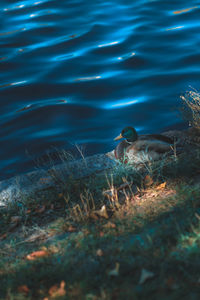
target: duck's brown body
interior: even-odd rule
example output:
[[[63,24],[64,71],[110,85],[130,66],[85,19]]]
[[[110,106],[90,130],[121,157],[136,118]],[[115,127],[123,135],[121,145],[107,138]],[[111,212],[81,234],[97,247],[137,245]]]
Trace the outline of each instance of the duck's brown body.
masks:
[[[172,151],[172,145],[174,144],[174,140],[166,136],[159,134],[150,134],[148,135],[141,135],[136,137],[138,138],[134,141],[127,141],[127,139],[123,140],[119,143],[115,149],[115,158],[116,158],[125,163],[130,162],[134,162],[136,163],[143,162],[151,160],[157,160],[161,158],[165,153]],[[118,138],[123,137],[121,134]]]

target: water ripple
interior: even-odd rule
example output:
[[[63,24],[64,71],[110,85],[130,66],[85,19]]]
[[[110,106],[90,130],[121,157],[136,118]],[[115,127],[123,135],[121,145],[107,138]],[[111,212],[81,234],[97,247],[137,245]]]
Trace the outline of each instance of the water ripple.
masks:
[[[188,8],[175,11],[173,11],[173,14],[180,14],[190,12],[192,10],[199,8],[198,6],[196,6]]]
[[[199,7],[196,0],[187,1],[111,0],[99,0],[95,1],[83,0],[23,0],[7,2],[3,0],[0,4],[1,17],[0,44],[0,90],[1,108],[0,131],[1,137],[0,158],[0,178],[8,177],[20,172],[28,171],[34,167],[34,160],[42,156],[53,147],[71,149],[75,143],[86,143],[86,154],[111,150],[116,145],[111,140],[125,125],[133,125],[141,132],[159,132],[168,127],[176,126],[179,121],[175,112],[179,104],[179,97],[190,85],[198,89],[200,85],[200,62],[199,45],[200,39],[199,30],[200,26]],[[27,152],[32,154],[27,157]]]

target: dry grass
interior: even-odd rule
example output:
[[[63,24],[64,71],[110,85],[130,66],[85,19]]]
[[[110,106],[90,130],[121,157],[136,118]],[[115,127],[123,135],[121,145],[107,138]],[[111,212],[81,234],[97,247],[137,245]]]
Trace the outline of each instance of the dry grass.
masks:
[[[0,299],[4,300],[27,299],[81,299],[85,300],[158,299],[199,299],[200,288],[198,275],[200,271],[199,255],[200,217],[200,196],[199,183],[194,185],[193,179],[198,179],[199,174],[200,156],[176,155],[176,148],[171,158],[164,157],[162,161],[146,163],[138,170],[128,165],[121,165],[106,175],[98,175],[79,180],[70,179],[56,199],[30,199],[8,211],[0,211],[0,241],[1,245],[0,256]],[[185,105],[184,114],[187,110],[187,120],[191,120],[193,126],[200,128],[199,108],[200,104],[200,95],[196,92],[188,92],[182,99]],[[62,153],[62,161],[69,160],[68,154]],[[144,273],[148,275],[145,281],[142,277]],[[27,259],[34,253],[33,260]]]
[[[181,108],[182,115],[183,119],[188,121],[190,126],[200,129],[200,93],[197,91],[193,89],[191,90],[186,92],[184,96],[181,96],[182,102],[183,100],[183,105]]]

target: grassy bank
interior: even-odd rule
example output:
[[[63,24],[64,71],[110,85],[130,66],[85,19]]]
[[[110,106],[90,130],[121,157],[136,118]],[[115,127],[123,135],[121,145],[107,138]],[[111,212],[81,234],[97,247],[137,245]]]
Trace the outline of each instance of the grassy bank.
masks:
[[[63,191],[54,198],[47,196],[27,199],[0,212],[0,299],[84,299],[88,300],[127,299],[199,299],[200,291],[200,180],[200,150],[196,147],[190,146],[180,156],[175,154],[170,158],[166,158],[156,163],[145,164],[136,169],[131,166],[120,166],[104,175],[100,174],[77,181],[72,178],[66,184],[62,183]],[[192,119],[192,112],[190,107],[186,111]],[[199,119],[195,112],[195,121]]]
[[[106,176],[97,176],[80,181],[71,181],[54,201],[46,199],[31,199],[23,205],[16,206],[7,211],[1,211],[0,283],[0,299],[142,299],[198,299],[200,290],[200,265],[199,258],[200,236],[200,197],[199,172],[200,156],[198,150],[193,157],[183,155],[164,162],[146,166],[140,172],[128,167],[119,167],[113,173]]]

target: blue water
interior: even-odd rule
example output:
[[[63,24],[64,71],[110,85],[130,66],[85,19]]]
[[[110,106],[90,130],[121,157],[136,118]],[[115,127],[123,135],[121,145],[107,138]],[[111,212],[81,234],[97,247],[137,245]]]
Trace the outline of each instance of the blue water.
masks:
[[[111,150],[114,146],[113,138],[127,125],[134,125],[140,133],[160,132],[164,129],[178,126],[181,121],[176,108],[180,105],[180,96],[191,86],[198,89],[200,85],[200,1],[130,0],[61,0],[41,0],[9,1],[1,0],[0,5],[0,106],[1,110],[0,127],[0,179],[7,178],[19,173],[31,170],[39,159],[44,158],[47,152],[53,153],[62,149],[73,149],[75,144],[82,145],[85,155]]]

